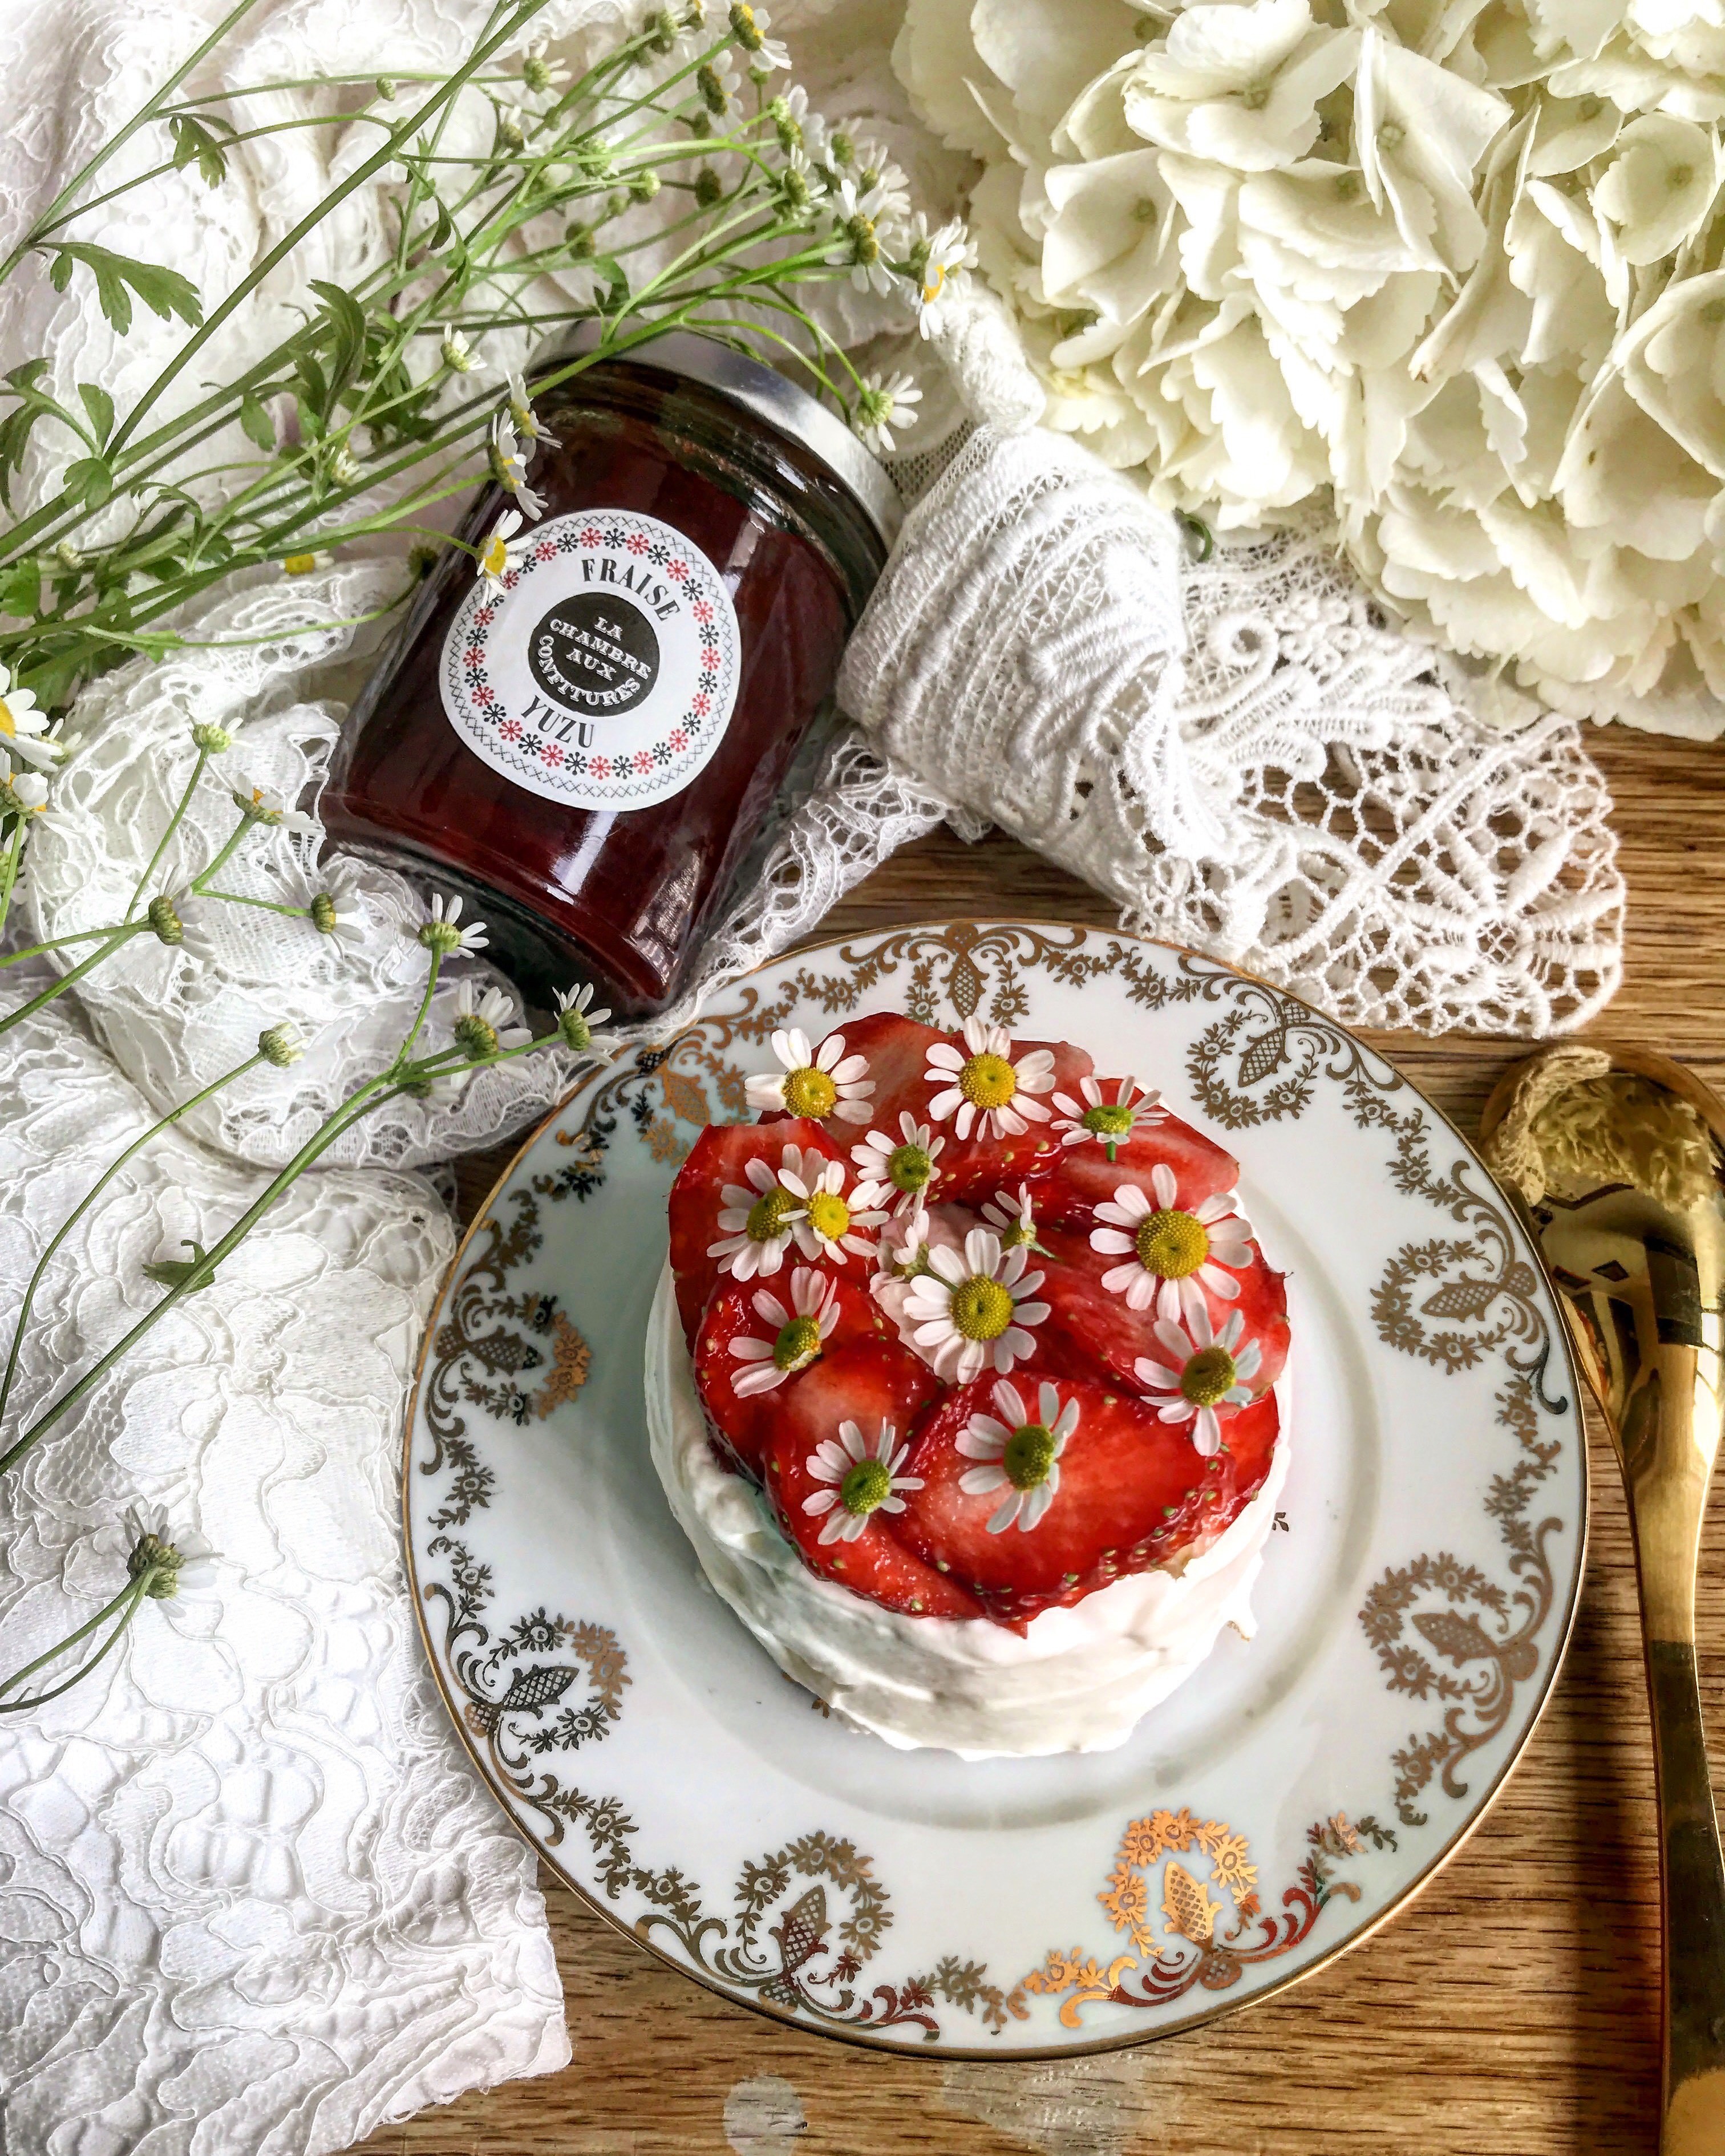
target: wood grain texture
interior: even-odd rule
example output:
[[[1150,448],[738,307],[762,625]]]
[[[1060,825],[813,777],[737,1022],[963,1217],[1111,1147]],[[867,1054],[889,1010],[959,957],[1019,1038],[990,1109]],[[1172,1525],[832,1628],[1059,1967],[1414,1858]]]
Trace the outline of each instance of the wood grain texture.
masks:
[[[677,1978],[546,1880],[576,2056],[563,2074],[472,2096],[373,2137],[380,2156],[879,2156],[1137,2155],[1175,2143],[1185,2156],[1637,2156],[1656,2147],[1658,1952],[1653,1785],[1630,1550],[1615,1461],[1594,1429],[1594,1511],[1584,1597],[1566,1668],[1522,1763],[1478,1830],[1408,1911],[1378,1934],[1277,2000],[1158,2044],[1065,2064],[1013,2066],[898,2060],[785,2031]],[[1725,747],[1686,747],[1611,730],[1590,742],[1608,776],[1631,896],[1627,984],[1596,1032],[1665,1050],[1725,1086]],[[1108,905],[1056,869],[1004,839],[970,848],[941,833],[898,855],[835,910],[824,933],[969,913],[1004,913],[1108,926]],[[1489,1086],[1522,1050],[1501,1040],[1380,1034],[1373,1041],[1464,1128],[1472,1130]],[[1725,1524],[1715,1507],[1700,1596],[1702,1678],[1720,1794],[1725,1788]],[[465,1171],[470,1204],[488,1187],[495,1162]]]

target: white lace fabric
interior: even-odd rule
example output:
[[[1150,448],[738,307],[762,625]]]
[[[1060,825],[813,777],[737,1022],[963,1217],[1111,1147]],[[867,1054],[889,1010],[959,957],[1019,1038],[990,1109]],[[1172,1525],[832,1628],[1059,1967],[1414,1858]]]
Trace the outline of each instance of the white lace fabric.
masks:
[[[0,1621],[13,1667],[94,1615],[125,1580],[126,1502],[158,1503],[223,1553],[208,1591],[142,1607],[121,1650],[64,1697],[8,1723],[0,1745],[0,2086],[8,2156],[70,2149],[328,2151],[463,2089],[559,2066],[568,2056],[559,1985],[531,1858],[456,1745],[422,1658],[402,1570],[395,1484],[403,1395],[420,1331],[454,1240],[446,1213],[419,1177],[342,1168],[305,1177],[204,1289],[177,1306],[0,1486]],[[142,1265],[216,1238],[261,1188],[263,1176],[172,1132],[138,1156],[61,1250],[47,1277],[19,1378],[25,1422],[157,1299]],[[152,1110],[61,1004],[8,1036],[0,1065],[0,1271],[13,1292],[93,1174],[152,1120]]]

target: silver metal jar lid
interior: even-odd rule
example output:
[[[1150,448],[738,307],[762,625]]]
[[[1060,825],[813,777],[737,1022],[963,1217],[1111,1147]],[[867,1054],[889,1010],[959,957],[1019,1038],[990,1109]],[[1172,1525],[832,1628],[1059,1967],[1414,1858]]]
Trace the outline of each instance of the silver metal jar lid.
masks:
[[[670,331],[608,359],[607,363],[641,365],[701,382],[730,397],[775,429],[815,451],[863,508],[889,548],[897,536],[904,515],[901,500],[883,467],[838,416],[778,372],[718,341],[686,331]],[[578,354],[593,346],[598,337],[598,322],[586,321],[558,349],[559,353]]]

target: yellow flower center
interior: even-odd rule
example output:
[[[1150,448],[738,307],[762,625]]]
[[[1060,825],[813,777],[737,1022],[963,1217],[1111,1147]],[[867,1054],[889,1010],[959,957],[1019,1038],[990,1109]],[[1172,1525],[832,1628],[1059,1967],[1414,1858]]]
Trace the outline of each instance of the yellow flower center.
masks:
[[[886,1463],[875,1457],[855,1463],[847,1472],[840,1486],[841,1502],[852,1515],[865,1514],[878,1507],[891,1493],[891,1476]]]
[[[1149,1215],[1141,1224],[1136,1238],[1136,1251],[1145,1270],[1165,1280],[1185,1278],[1198,1270],[1209,1257],[1209,1240],[1203,1224],[1191,1213],[1177,1210],[1159,1210]]]
[[[1199,1352],[1188,1361],[1182,1373],[1180,1389],[1184,1398],[1199,1406],[1214,1406],[1223,1399],[1235,1382],[1236,1368],[1233,1356],[1220,1345],[1213,1345]]]
[[[1017,1080],[1011,1064],[1004,1056],[985,1052],[970,1059],[963,1068],[958,1079],[959,1090],[966,1099],[983,1109],[994,1109],[1008,1104],[1017,1091]]]
[[[772,1358],[777,1368],[785,1372],[795,1372],[805,1368],[819,1356],[822,1346],[819,1322],[814,1317],[803,1316],[793,1318],[780,1329],[774,1344]]]
[[[1035,1233],[1034,1223],[1026,1221],[1022,1215],[1018,1215],[1000,1232],[999,1240],[1004,1250],[1034,1243]]]
[[[781,1186],[774,1186],[756,1202],[748,1214],[745,1231],[750,1240],[763,1244],[773,1240],[785,1232],[785,1217],[798,1209],[793,1195]]]
[[[937,299],[943,286],[947,273],[943,267],[932,264],[925,273],[925,281],[922,287],[922,295],[925,303],[932,303]]]
[[[851,1216],[848,1204],[837,1194],[823,1191],[814,1194],[809,1203],[808,1217],[816,1234],[828,1240],[835,1240],[844,1236],[850,1229]]]
[[[17,728],[9,706],[4,699],[0,699],[0,734],[8,737],[16,737]]]
[[[316,556],[311,552],[302,552],[290,555],[284,558],[282,566],[285,572],[291,576],[300,576],[312,573],[317,567]]]
[[[506,543],[501,537],[494,536],[487,542],[481,557],[482,567],[486,573],[495,577],[501,577],[507,565]]]
[[[821,1120],[832,1113],[837,1101],[837,1087],[828,1073],[811,1065],[789,1072],[783,1086],[786,1109],[794,1116]]]
[[[999,1281],[988,1276],[973,1276],[952,1289],[950,1299],[951,1317],[955,1328],[963,1337],[973,1341],[993,1340],[1004,1333],[1011,1322],[1014,1306],[1009,1292]]]
[[[1003,1458],[1003,1466],[1012,1486],[1023,1491],[1033,1488],[1046,1481],[1055,1459],[1055,1439],[1050,1430],[1043,1424],[1033,1424],[1019,1427],[1007,1441]]]
[[[1081,1119],[1084,1128],[1093,1134],[1109,1138],[1117,1138],[1129,1134],[1132,1127],[1133,1111],[1130,1106],[1115,1103],[1097,1105],[1086,1110]]]

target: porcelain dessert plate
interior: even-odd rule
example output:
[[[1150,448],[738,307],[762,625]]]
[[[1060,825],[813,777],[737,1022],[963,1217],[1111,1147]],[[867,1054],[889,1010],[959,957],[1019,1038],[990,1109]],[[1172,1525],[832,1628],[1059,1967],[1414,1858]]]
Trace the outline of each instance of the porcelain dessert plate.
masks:
[[[1577,1600],[1587,1511],[1577,1385],[1558,1314],[1520,1224],[1467,1144],[1398,1074],[1329,1019],[1214,963],[1117,933],[1009,922],[952,922],[828,943],[737,983],[665,1051],[627,1051],[588,1078],[521,1152],[467,1236],[429,1329],[406,1439],[405,1527],[413,1586],[435,1677],[479,1768],[545,1861],[600,1912],[678,1969],[732,1999],[809,2029],[919,2053],[1028,2056],[1101,2048],[1163,2035],[1266,1996],[1359,1940],[1416,1892],[1480,1818],[1527,1738],[1555,1675]],[[646,1320],[666,1254],[666,1198],[679,1162],[706,1122],[746,1119],[745,1077],[772,1065],[771,1032],[797,1025],[817,1039],[850,1015],[890,1006],[946,1029],[977,1013],[1024,1037],[1078,1041],[1106,1072],[1131,1072],[1239,1157],[1244,1207],[1287,1281],[1293,1339],[1291,1468],[1255,1598],[1256,1637],[1227,1632],[1201,1670],[1110,1753],[973,1763],[851,1732],[780,1673],[701,1579],[649,1461],[642,1378]]]

